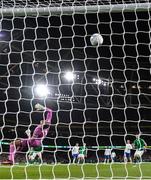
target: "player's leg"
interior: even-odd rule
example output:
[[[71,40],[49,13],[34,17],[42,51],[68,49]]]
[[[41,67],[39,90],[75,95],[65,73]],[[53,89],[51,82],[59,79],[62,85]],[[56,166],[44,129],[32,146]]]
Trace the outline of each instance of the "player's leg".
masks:
[[[8,159],[10,162],[10,163],[14,164],[15,162],[15,156],[16,152],[19,148],[21,145],[21,140],[16,140],[12,142],[11,141],[9,148],[9,155]]]
[[[80,164],[82,160],[82,156],[83,155],[79,154],[78,159],[78,164]]]
[[[83,164],[85,160],[85,158],[83,154],[82,153],[80,163]]]
[[[142,151],[141,149],[138,153],[139,157],[139,162],[142,162],[142,157],[144,153],[143,149]]]
[[[112,161],[113,164],[115,162],[115,158],[113,156]]]
[[[107,159],[107,163],[109,163],[111,158],[108,154]]]
[[[42,156],[42,152],[37,152],[37,154],[38,160],[37,160],[39,164],[42,164],[43,163]]]
[[[128,161],[127,155],[128,154],[124,153],[124,162],[127,163]]]
[[[75,163],[79,162],[78,161],[78,155],[80,154],[76,154]]]
[[[140,155],[139,150],[136,150],[134,154],[134,163],[136,163],[134,164],[139,163],[140,159]]]
[[[129,153],[127,159],[128,159],[131,164],[132,162],[131,153]]]
[[[75,154],[72,155],[73,160],[72,162],[74,165],[75,161]]]
[[[130,163],[132,163],[132,159],[130,154],[129,159]]]
[[[128,161],[127,157],[124,157],[124,162],[127,163]]]
[[[79,154],[77,154],[76,157],[76,163],[78,163],[78,158]]]
[[[138,158],[137,155],[134,154],[133,163],[137,164],[136,163],[138,162]]]
[[[82,164],[85,163],[85,155],[83,153],[81,157],[81,162]]]
[[[14,164],[15,162],[15,156],[17,151],[21,151],[25,148],[28,148],[29,146],[29,144],[28,139],[19,140],[21,139],[17,140],[16,140],[10,143],[9,151],[8,162],[9,160],[10,164]]]
[[[12,142],[11,142],[9,146],[9,153],[8,160],[1,163],[6,164],[14,164],[15,162],[15,155],[18,150],[22,150],[22,147],[26,144],[28,143],[24,141],[26,140],[22,141],[20,140],[16,140]]]
[[[78,164],[80,164],[80,157],[78,155]]]
[[[104,155],[104,165],[106,162],[106,155]]]
[[[73,164],[75,164],[76,158],[75,156],[73,159]]]

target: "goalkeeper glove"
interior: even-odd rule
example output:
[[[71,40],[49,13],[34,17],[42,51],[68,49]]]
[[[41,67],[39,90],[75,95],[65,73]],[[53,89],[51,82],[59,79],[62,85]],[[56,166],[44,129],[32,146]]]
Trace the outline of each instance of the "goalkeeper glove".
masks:
[[[30,129],[27,129],[25,132],[28,137],[30,137],[31,133]]]
[[[38,103],[35,105],[35,109],[38,110],[45,110],[45,107]]]

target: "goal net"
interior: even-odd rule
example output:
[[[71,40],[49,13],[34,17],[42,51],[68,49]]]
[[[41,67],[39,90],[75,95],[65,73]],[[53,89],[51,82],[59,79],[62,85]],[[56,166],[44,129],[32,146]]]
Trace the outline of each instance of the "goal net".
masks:
[[[150,70],[151,66],[150,45],[150,0],[133,0],[129,1],[123,0],[51,0],[1,0],[0,5],[0,165],[0,178],[9,179],[33,179],[80,178],[84,179],[91,178],[151,178],[150,165],[150,141],[151,123],[150,119],[151,109],[151,79]],[[96,33],[102,34],[103,44],[93,46],[90,41],[90,37]],[[35,132],[35,128],[40,128],[40,135]],[[48,116],[52,109],[52,119]],[[129,149],[125,144],[133,145]],[[38,145],[33,143],[39,141]]]

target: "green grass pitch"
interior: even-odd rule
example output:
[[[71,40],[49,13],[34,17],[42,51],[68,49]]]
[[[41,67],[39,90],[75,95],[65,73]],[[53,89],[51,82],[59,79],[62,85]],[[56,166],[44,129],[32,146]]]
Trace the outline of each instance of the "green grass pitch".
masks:
[[[0,165],[0,179],[66,179],[73,178],[96,179],[108,179],[112,177],[114,178],[112,179],[122,179],[126,177],[128,178],[126,179],[136,179],[142,177],[142,179],[151,179],[151,163],[143,163],[139,165],[135,165],[137,166],[135,168],[133,164],[126,164],[128,165],[117,163],[113,163],[115,164],[85,164],[81,165],[65,164],[43,165],[25,165],[5,166]]]

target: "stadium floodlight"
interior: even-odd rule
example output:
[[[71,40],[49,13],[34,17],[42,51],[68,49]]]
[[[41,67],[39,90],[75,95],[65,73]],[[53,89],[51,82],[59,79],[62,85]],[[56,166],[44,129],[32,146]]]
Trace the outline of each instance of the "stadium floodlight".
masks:
[[[104,82],[100,79],[97,79],[93,78],[93,81],[96,82],[94,83],[99,85]]]
[[[67,71],[64,76],[67,81],[73,81],[75,78],[75,74],[71,71]]]
[[[104,82],[100,79],[99,79],[95,82],[98,84],[100,84]]]
[[[130,88],[135,89],[136,87],[136,85],[132,85],[132,87]]]
[[[109,82],[104,81],[100,79],[93,78],[93,80],[95,83],[96,84],[100,85],[105,86],[109,85]]]
[[[48,93],[49,95],[49,90],[47,86],[48,85],[40,84],[38,85],[36,85],[35,89],[34,89],[37,96],[42,97],[47,97]]]

